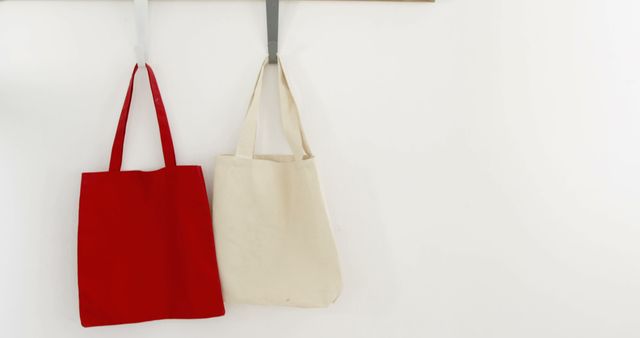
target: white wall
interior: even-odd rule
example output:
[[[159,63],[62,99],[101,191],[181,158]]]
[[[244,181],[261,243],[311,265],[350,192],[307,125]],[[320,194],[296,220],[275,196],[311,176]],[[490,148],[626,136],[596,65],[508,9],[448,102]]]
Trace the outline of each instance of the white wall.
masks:
[[[76,241],[78,197],[81,171],[105,170],[134,55],[134,21],[130,1],[2,1],[0,9],[0,337],[190,337],[436,337],[441,338],[640,337],[640,73],[640,5],[637,1],[545,0],[441,0],[434,4],[308,1],[283,1],[281,8],[281,50],[318,163],[342,260],[345,288],[338,303],[327,309],[311,310],[229,305],[227,317],[192,321],[167,321],[89,329],[81,329],[77,312]],[[179,163],[203,165],[210,192],[214,155],[233,150],[255,76],[266,49],[264,1],[202,1],[152,1],[150,11],[150,63],[154,66],[167,107]],[[127,136],[125,168],[153,169],[161,166],[162,156],[148,88],[140,77]],[[286,150],[277,129],[275,109],[269,109],[262,150]]]

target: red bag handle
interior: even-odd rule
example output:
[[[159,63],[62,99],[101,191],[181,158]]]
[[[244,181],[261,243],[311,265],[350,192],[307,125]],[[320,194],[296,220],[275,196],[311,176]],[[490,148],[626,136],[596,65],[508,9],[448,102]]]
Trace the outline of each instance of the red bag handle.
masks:
[[[175,154],[170,130],[165,108],[161,96],[155,76],[150,66],[145,64],[148,74],[158,122],[163,152],[165,167],[175,167],[176,163]],[[109,171],[121,171],[122,158],[125,135],[133,91],[134,81],[135,75],[138,69],[137,63],[133,70],[125,100],[120,117],[112,149],[110,162]]]

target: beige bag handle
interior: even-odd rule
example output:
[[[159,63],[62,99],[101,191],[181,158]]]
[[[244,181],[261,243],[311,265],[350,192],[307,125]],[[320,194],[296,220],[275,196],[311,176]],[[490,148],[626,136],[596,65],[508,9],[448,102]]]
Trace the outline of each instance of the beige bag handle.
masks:
[[[291,92],[289,84],[285,74],[281,59],[279,57],[277,65],[279,74],[278,80],[279,88],[281,119],[283,129],[291,150],[296,161],[311,157],[312,153],[308,145],[301,123],[299,115],[299,110]],[[264,70],[268,63],[268,58],[265,58],[255,84],[254,89],[241,131],[239,142],[237,146],[235,155],[239,157],[253,159],[255,154],[255,146],[257,126],[257,122],[262,91],[262,86]]]

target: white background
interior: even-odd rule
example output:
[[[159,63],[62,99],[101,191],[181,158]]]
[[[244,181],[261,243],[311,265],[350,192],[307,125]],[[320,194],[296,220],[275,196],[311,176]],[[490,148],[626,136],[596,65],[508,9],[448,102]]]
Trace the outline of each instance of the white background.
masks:
[[[319,169],[341,258],[345,288],[337,303],[323,310],[232,305],[224,318],[188,321],[174,320],[89,329],[80,327],[77,307],[76,240],[80,172],[106,170],[116,124],[134,60],[135,28],[131,1],[2,1],[0,12],[0,337],[119,337],[390,337],[485,338],[568,337],[640,337],[640,3],[636,1],[502,0],[443,0],[433,3],[282,1],[280,47]],[[264,1],[202,1],[152,1],[150,11],[150,62],[156,72],[170,119],[179,164],[202,164],[210,193],[214,155],[233,151],[254,80],[267,48]],[[125,168],[154,169],[162,165],[159,137],[145,76],[138,79],[125,150]],[[264,151],[284,151],[275,108],[275,75],[268,75],[270,102],[260,139]]]

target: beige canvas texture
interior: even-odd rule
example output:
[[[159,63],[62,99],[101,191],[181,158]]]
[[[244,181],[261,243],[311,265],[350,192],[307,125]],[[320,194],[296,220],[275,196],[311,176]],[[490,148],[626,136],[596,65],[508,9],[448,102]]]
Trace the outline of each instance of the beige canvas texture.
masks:
[[[214,178],[213,215],[217,254],[225,302],[306,307],[326,307],[335,301],[340,293],[342,285],[337,252],[317,174],[313,156],[308,145],[301,126],[298,109],[291,92],[281,61],[277,63],[280,98],[281,117],[285,134],[293,155],[256,155],[254,149],[264,69],[267,65],[266,59],[259,73],[235,154],[219,156],[216,160]]]

